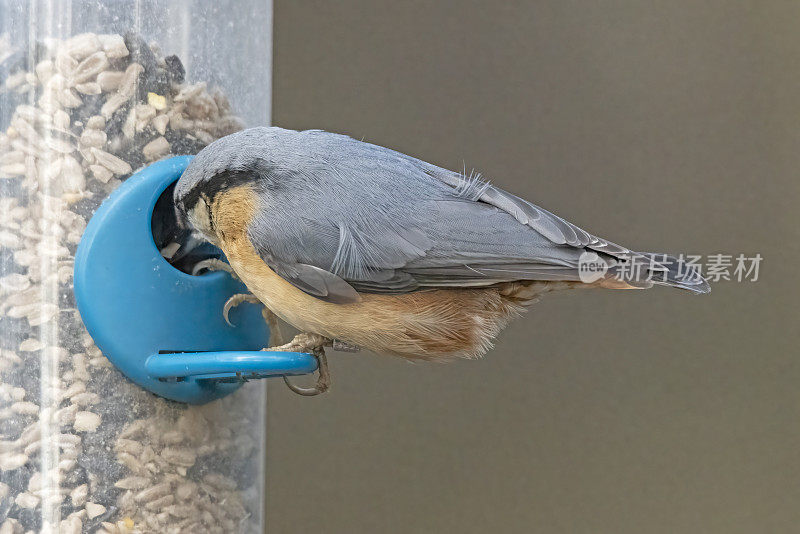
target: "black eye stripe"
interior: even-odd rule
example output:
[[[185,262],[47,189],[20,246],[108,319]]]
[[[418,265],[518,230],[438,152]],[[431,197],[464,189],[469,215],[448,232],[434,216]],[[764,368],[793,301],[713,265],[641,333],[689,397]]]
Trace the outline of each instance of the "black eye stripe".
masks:
[[[202,198],[206,206],[207,216],[209,223],[210,228],[213,232],[215,227],[214,222],[212,214],[211,201],[205,193],[201,193]]]
[[[219,192],[244,184],[254,181],[252,173],[237,171],[225,171],[214,175],[208,179],[198,181],[183,197],[181,201],[186,207],[195,206],[201,198],[205,198],[209,206]]]

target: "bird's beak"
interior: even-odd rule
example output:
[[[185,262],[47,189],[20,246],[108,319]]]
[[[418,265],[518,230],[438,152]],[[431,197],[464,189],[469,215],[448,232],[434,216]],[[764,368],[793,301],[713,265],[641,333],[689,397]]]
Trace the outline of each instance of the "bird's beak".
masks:
[[[164,258],[176,268],[190,274],[194,265],[199,261],[210,258],[218,258],[223,255],[218,249],[206,241],[201,234],[195,231],[189,226],[175,207],[172,198],[172,188],[168,188],[156,203],[152,220],[152,232],[155,243]]]
[[[162,254],[172,266],[186,273],[192,273],[195,265],[204,260],[211,258],[221,259],[224,257],[221,251],[212,244],[207,241],[200,233],[184,229],[179,229],[175,234],[173,239],[164,247],[160,249]]]
[[[172,263],[179,261],[194,251],[206,241],[197,233],[188,229],[180,228],[176,228],[172,240],[160,249],[162,256]]]

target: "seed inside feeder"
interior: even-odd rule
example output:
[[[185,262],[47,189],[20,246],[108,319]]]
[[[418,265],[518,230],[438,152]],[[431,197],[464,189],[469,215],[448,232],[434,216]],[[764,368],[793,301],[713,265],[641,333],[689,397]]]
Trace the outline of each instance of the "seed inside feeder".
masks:
[[[91,214],[115,187],[149,162],[170,155],[193,154],[211,141],[242,128],[223,94],[202,82],[188,83],[181,60],[176,56],[163,57],[136,35],[101,35],[86,33],[63,40],[47,40],[33,56],[20,55],[14,70],[7,71],[0,37],[0,100],[10,91],[26,96],[0,114],[9,118],[0,137],[0,183],[8,193],[0,201],[0,326],[8,346],[0,348],[0,509],[5,515],[0,532],[79,531],[131,532],[248,531],[249,517],[259,515],[260,504],[250,497],[259,493],[258,473],[249,467],[258,452],[260,419],[231,397],[203,407],[185,408],[155,397],[128,382],[104,358],[85,331],[75,308],[71,276],[76,246]],[[42,524],[43,517],[61,517],[57,525]],[[52,463],[42,472],[44,452]]]

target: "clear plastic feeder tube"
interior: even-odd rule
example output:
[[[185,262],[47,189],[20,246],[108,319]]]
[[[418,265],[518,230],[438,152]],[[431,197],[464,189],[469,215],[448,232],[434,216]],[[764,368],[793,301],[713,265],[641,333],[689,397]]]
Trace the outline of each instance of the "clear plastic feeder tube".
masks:
[[[269,123],[271,52],[271,3],[267,0],[0,0],[0,533],[47,532],[262,532],[265,395],[263,381],[251,382],[224,399],[199,407],[165,401],[133,385],[108,363],[85,330],[76,309],[72,286],[74,255],[86,224],[103,199],[136,171],[154,161],[174,155],[193,154],[213,140],[247,126]]]

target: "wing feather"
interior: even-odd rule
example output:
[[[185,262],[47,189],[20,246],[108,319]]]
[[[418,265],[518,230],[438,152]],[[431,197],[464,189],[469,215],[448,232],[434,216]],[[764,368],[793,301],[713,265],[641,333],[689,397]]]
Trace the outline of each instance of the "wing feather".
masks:
[[[581,253],[591,250],[601,253],[612,263],[648,257],[591,234],[544,209],[488,183],[475,174],[469,175],[449,171],[394,151],[335,134],[318,131],[297,132],[278,128],[257,128],[229,136],[238,156],[225,160],[239,172],[250,172],[263,203],[247,233],[260,256],[282,277],[309,294],[334,302],[354,302],[360,292],[399,293],[434,287],[481,287],[514,280],[579,280],[578,264]]]
[[[337,275],[316,266],[301,263],[285,264],[273,261],[269,266],[280,276],[291,283],[296,287],[309,294],[324,300],[335,303],[351,303],[360,301],[360,295],[351,285]]]

